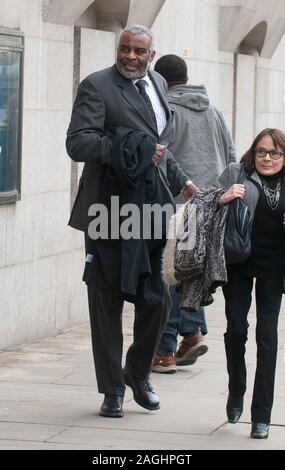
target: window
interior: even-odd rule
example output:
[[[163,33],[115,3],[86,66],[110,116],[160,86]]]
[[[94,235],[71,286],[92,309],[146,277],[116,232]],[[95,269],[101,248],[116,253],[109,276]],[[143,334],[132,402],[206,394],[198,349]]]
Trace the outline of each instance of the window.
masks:
[[[0,203],[4,203],[13,202],[20,199],[20,179],[21,157],[21,101],[22,95],[21,91],[22,83],[23,43],[23,36],[17,32],[4,30],[0,29]]]

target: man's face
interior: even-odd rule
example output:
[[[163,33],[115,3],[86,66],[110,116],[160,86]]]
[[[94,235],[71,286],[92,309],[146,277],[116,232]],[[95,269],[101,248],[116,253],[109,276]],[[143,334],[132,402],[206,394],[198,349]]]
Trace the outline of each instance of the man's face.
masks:
[[[121,37],[117,51],[117,67],[121,75],[129,79],[139,79],[144,77],[149,67],[150,62],[152,61],[155,55],[154,51],[151,52],[149,48],[150,44],[150,38],[145,34],[134,34],[126,31]]]

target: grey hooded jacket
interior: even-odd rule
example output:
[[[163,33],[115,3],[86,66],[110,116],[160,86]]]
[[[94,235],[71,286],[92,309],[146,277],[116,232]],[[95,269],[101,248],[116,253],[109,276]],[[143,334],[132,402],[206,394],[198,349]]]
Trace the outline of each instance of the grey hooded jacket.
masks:
[[[167,96],[170,108],[174,111],[172,128],[168,148],[189,178],[199,187],[208,187],[216,184],[218,178],[225,168],[231,162],[236,162],[235,150],[233,141],[223,116],[215,107],[210,104],[206,89],[203,85],[199,86],[187,85],[177,85],[170,89]]]

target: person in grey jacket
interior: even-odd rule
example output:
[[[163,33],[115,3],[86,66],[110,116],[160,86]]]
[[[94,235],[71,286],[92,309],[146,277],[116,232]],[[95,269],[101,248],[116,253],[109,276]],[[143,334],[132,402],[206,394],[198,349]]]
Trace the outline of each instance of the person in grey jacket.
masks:
[[[269,129],[262,130],[255,138],[250,148],[243,156],[240,164],[232,164],[227,167],[219,179],[219,184],[227,191],[220,197],[220,205],[226,204],[238,197],[242,198],[248,207],[252,217],[251,242],[251,254],[244,262],[227,265],[228,282],[223,288],[227,326],[224,337],[229,379],[228,384],[229,393],[226,408],[229,423],[237,423],[243,411],[243,403],[246,390],[246,377],[245,348],[249,324],[247,318],[252,299],[253,280],[255,279],[257,360],[251,406],[251,438],[264,439],[268,437],[273,401],[278,338],[278,319],[284,286],[285,267],[284,262],[285,253],[284,234],[285,192],[285,133],[278,129]],[[244,169],[245,177],[243,185],[236,183],[241,164]]]
[[[236,161],[234,144],[222,113],[213,106],[210,102],[204,85],[196,86],[187,83],[188,79],[187,66],[185,61],[177,55],[170,54],[162,57],[156,62],[154,69],[166,79],[169,88],[167,97],[169,105],[173,112],[173,122],[170,135],[168,139],[168,148],[183,170],[194,184],[199,187],[207,187],[215,185],[219,176],[228,164]],[[207,352],[208,348],[203,337],[207,332],[204,309],[202,306],[197,313],[180,309],[180,296],[176,291],[175,287],[171,285],[172,308],[170,316],[159,345],[153,366],[153,371],[161,373],[172,373],[177,371],[177,365],[181,366],[193,364],[199,356]],[[177,352],[177,339],[179,333],[183,339]],[[182,197],[177,195],[175,202],[179,203],[183,202]]]

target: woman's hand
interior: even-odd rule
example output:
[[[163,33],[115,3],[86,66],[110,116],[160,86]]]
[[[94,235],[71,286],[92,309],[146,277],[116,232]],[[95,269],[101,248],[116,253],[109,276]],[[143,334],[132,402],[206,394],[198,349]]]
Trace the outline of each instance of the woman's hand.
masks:
[[[245,185],[243,184],[233,184],[221,197],[219,201],[219,205],[221,206],[227,204],[231,201],[238,197],[242,199],[243,199],[245,192]]]

